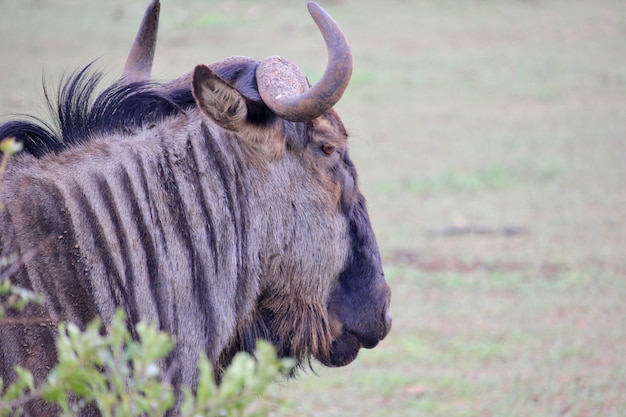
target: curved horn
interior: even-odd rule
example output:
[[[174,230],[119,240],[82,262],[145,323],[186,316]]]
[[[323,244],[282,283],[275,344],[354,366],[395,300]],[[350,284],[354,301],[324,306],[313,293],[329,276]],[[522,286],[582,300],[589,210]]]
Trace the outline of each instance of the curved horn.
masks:
[[[257,82],[260,95],[267,106],[276,114],[290,121],[308,121],[320,116],[330,109],[339,101],[349,82],[352,72],[352,55],[346,37],[337,24],[320,6],[313,2],[308,2],[308,10],[323,36],[328,50],[328,64],[323,76],[312,88],[306,90],[306,83],[299,69],[294,73],[293,69],[296,65],[284,66],[285,60],[279,57],[270,57],[263,61],[257,70]]]
[[[148,6],[124,67],[122,78],[127,83],[141,81],[149,81],[152,67],[156,44],[160,6],[159,0],[153,0],[153,2]]]

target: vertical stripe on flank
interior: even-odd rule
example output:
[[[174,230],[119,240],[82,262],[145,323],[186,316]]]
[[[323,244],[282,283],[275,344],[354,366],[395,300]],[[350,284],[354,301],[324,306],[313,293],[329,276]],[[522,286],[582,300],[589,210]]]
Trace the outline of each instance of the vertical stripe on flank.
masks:
[[[136,156],[133,160],[136,170],[137,180],[139,184],[138,190],[134,189],[130,176],[125,172],[121,181],[122,191],[130,205],[132,219],[135,223],[145,256],[146,266],[147,284],[153,306],[156,311],[160,325],[165,327],[169,320],[167,315],[166,300],[162,300],[160,295],[165,291],[164,279],[161,267],[160,253],[157,247],[157,241],[167,249],[167,245],[163,238],[163,228],[157,212],[152,206],[152,200],[144,166],[140,158]],[[145,206],[148,212],[143,212],[138,203],[140,198],[145,202]],[[138,197],[138,191],[143,195]]]
[[[89,254],[93,257],[90,261],[93,263],[90,268],[102,268],[102,278],[106,278],[106,282],[99,282],[92,279],[97,277],[91,277],[94,296],[98,302],[97,308],[105,321],[111,319],[113,312],[111,308],[124,306],[123,301],[128,297],[124,294],[125,286],[123,282],[121,273],[116,266],[112,256],[111,248],[106,238],[107,232],[99,220],[99,216],[103,216],[105,213],[96,213],[95,204],[82,189],[77,187],[72,193],[73,198],[85,218],[82,223],[83,229],[81,232],[83,235],[92,237],[93,251]],[[109,300],[102,299],[106,294],[109,294]]]
[[[123,298],[123,305],[126,312],[132,335],[136,337],[134,326],[139,320],[138,308],[135,293],[135,274],[131,259],[129,240],[126,229],[123,226],[118,206],[115,200],[113,191],[108,181],[102,177],[96,177],[95,181],[98,191],[109,214],[114,230],[110,231],[111,239],[117,238],[119,245],[119,250],[124,269],[123,274],[123,278],[119,280],[118,284],[122,286],[120,292]],[[118,174],[123,175],[125,169],[120,169]]]
[[[172,157],[166,148],[164,155],[164,163],[161,167],[162,180],[166,188],[166,194],[170,197],[166,201],[168,205],[176,231],[185,250],[189,257],[191,272],[191,285],[196,305],[203,314],[206,327],[212,328],[214,324],[214,314],[213,310],[205,298],[209,293],[209,289],[207,285],[207,276],[201,259],[193,240],[191,228],[187,216],[190,210],[185,206],[192,203],[183,199],[180,187],[173,170],[173,166]],[[188,182],[186,186],[190,187],[195,193],[200,186],[198,182],[192,182],[187,174],[184,179]]]
[[[205,230],[207,238],[207,243],[211,250],[211,260],[213,263],[216,276],[219,270],[218,268],[219,262],[218,263],[217,236],[211,206],[205,192],[203,184],[200,177],[200,166],[197,159],[195,148],[200,152],[204,152],[203,156],[207,157],[207,149],[204,145],[206,141],[200,141],[200,145],[195,147],[189,138],[187,144],[187,158],[192,165],[190,168],[195,189],[198,193],[201,204],[202,217],[206,220],[205,225]]]

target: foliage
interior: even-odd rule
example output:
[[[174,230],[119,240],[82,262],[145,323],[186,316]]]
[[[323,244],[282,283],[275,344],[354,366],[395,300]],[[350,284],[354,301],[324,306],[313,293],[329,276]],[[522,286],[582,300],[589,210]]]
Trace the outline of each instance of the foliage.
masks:
[[[45,383],[38,387],[34,386],[33,376],[28,370],[16,367],[17,378],[0,398],[0,416],[8,416],[33,398],[41,398],[60,407],[63,416],[73,416],[89,404],[94,404],[105,417],[160,416],[175,406],[175,390],[167,379],[167,370],[162,367],[164,360],[175,345],[170,336],[143,322],[136,325],[137,341],[133,339],[126,326],[124,313],[118,311],[108,331],[103,336],[100,331],[102,324],[98,318],[88,325],[85,331],[70,323],[60,325],[57,346],[60,361],[51,371]],[[294,364],[290,359],[277,359],[275,349],[267,342],[259,341],[254,357],[244,353],[238,354],[230,367],[226,369],[219,387],[215,382],[212,366],[204,353],[199,360],[200,381],[196,392],[183,388],[179,417],[249,416],[254,417],[266,416],[269,407],[257,404],[261,400],[280,406],[280,400],[265,395],[265,389],[280,376],[290,372]]]
[[[6,308],[21,310],[29,303],[40,303],[41,299],[38,295],[31,291],[11,284],[10,280],[5,278],[4,276],[0,276],[0,297],[3,297],[2,303],[0,303],[0,319],[2,319],[5,313]],[[0,268],[5,267],[8,263],[10,266],[13,261],[13,257],[2,257],[0,260]]]
[[[14,270],[13,268],[17,263],[18,259],[14,256],[8,256],[4,257],[0,257],[0,270],[2,273],[0,276],[0,297],[2,297],[2,303],[0,303],[0,318],[4,317],[5,308],[11,308],[21,310],[30,302],[39,302],[39,298],[33,292],[23,288],[11,285],[8,278]],[[0,164],[0,183],[10,157],[21,151],[23,146],[13,138],[5,138],[0,143],[0,151],[3,155]],[[3,209],[3,202],[0,200],[0,209]]]
[[[184,389],[184,398],[180,412],[181,416],[196,416],[217,417],[226,416],[241,417],[245,416],[254,417],[266,416],[269,411],[268,406],[256,404],[258,408],[251,407],[257,398],[265,397],[270,404],[283,407],[287,405],[276,398],[272,398],[265,394],[266,389],[280,376],[289,374],[296,363],[291,359],[277,359],[274,347],[266,341],[258,341],[254,358],[244,353],[238,353],[224,374],[220,386],[216,385],[213,378],[213,370],[206,356],[202,355],[199,362],[200,376],[200,381],[195,397],[188,389]]]
[[[3,155],[2,159],[0,163],[0,178],[1,178],[6,168],[9,158],[22,150],[23,146],[21,142],[16,141],[15,138],[4,138],[0,143],[0,151]]]

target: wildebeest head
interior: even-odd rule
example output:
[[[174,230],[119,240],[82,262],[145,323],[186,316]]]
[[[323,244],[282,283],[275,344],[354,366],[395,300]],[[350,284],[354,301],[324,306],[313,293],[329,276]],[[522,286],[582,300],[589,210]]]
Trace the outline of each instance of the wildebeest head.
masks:
[[[260,184],[256,192],[265,204],[265,213],[256,213],[260,218],[257,227],[268,232],[259,246],[260,278],[255,304],[237,320],[236,335],[222,354],[221,363],[227,363],[237,350],[253,350],[255,339],[264,338],[274,343],[281,355],[304,359],[314,357],[327,366],[343,366],[354,360],[361,347],[372,348],[388,334],[391,324],[389,310],[390,290],[385,281],[378,249],[363,197],[358,187],[356,169],[348,154],[348,136],[340,118],[332,108],[341,97],[348,84],[352,71],[351,53],[345,35],[325,11],[311,1],[308,7],[325,40],[329,55],[328,66],[321,80],[311,87],[298,66],[276,55],[260,62],[244,57],[233,57],[209,66],[198,65],[192,73],[163,87],[172,89],[191,81],[193,95],[202,115],[233,135],[233,140],[244,141],[252,162],[260,167],[271,187],[281,183],[279,188],[268,189]],[[134,81],[149,78],[156,36],[158,1],[149,8],[124,71],[125,80]],[[280,218],[283,223],[279,229],[272,218]]]
[[[301,364],[314,357],[327,366],[343,366],[355,359],[361,347],[372,348],[390,332],[390,290],[384,279],[380,256],[354,166],[348,154],[348,134],[333,107],[342,96],[352,73],[351,53],[345,37],[334,21],[314,2],[308,7],[326,42],[329,54],[328,66],[321,80],[311,87],[298,67],[281,56],[260,61],[237,56],[207,66],[199,65],[191,73],[163,85],[149,81],[155,47],[159,5],[156,0],[149,6],[120,80],[94,99],[92,95],[97,78],[89,77],[88,68],[68,80],[59,93],[57,133],[31,122],[15,121],[0,126],[0,136],[13,136],[24,144],[25,152],[13,158],[7,169],[0,194],[6,204],[0,220],[3,251],[19,244],[38,251],[16,277],[28,288],[38,288],[47,297],[46,312],[53,320],[70,320],[82,326],[98,314],[107,326],[117,307],[126,312],[130,329],[141,319],[158,322],[163,330],[171,332],[179,343],[166,366],[180,366],[180,383],[193,388],[197,377],[195,359],[199,350],[205,350],[219,373],[238,351],[254,351],[256,339],[267,339],[276,346],[280,355],[295,357]],[[54,350],[21,349],[26,353],[37,350],[37,357],[1,355],[14,344],[1,342],[22,336],[21,346],[40,346],[37,337],[26,339],[21,330],[2,328],[8,334],[0,342],[0,364],[40,364],[39,381],[54,362]],[[53,244],[39,246],[53,235]]]

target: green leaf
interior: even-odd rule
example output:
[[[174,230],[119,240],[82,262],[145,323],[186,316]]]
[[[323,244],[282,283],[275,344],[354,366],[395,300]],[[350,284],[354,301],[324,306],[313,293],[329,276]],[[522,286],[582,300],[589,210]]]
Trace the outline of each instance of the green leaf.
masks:
[[[18,381],[20,381],[20,385],[31,390],[35,389],[34,388],[34,379],[32,373],[28,370],[19,366],[15,366],[15,373],[16,371],[18,377]]]
[[[201,352],[199,357],[198,366],[200,373],[198,387],[196,393],[197,398],[200,403],[208,402],[212,398],[214,397],[217,391],[217,386],[214,379],[214,372],[211,364],[207,357],[205,352]]]
[[[15,154],[19,152],[23,149],[23,144],[12,137],[1,140],[0,143],[0,152],[4,153],[7,157]]]

